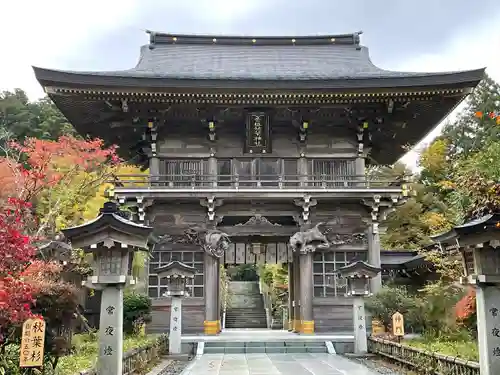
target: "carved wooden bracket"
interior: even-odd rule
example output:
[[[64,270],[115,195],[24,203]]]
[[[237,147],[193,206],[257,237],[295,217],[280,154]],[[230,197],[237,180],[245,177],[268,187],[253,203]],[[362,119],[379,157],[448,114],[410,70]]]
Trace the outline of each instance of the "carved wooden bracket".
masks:
[[[222,219],[222,217],[218,218],[216,215],[216,208],[221,206],[223,204],[223,200],[222,199],[218,199],[214,196],[212,196],[205,199],[200,200],[200,203],[202,206],[207,208],[207,215],[208,223],[214,226],[216,226],[218,222]]]
[[[391,200],[382,199],[381,195],[374,195],[372,199],[364,199],[362,200],[365,205],[371,208],[371,217],[365,222],[372,226],[372,234],[379,234],[379,223],[386,219],[387,215],[395,210],[395,205],[405,198],[397,195],[391,196]]]
[[[298,199],[294,199],[294,204],[302,208],[301,218],[304,224],[309,222],[310,210],[310,208],[315,206],[317,205],[317,201],[316,199],[312,199],[310,195],[304,195],[303,197]]]

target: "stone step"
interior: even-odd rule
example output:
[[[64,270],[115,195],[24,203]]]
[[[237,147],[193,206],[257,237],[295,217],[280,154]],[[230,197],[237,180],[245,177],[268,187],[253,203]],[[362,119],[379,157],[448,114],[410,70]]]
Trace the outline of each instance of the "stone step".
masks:
[[[230,354],[243,353],[326,353],[328,352],[324,341],[294,342],[288,342],[284,341],[280,342],[226,342],[219,341],[215,342],[205,342],[205,353],[221,354],[224,353]]]
[[[249,295],[254,294],[259,294],[260,292],[258,282],[235,281],[234,281],[231,281],[228,286],[228,291],[229,289],[230,293],[237,294],[245,294]]]
[[[266,316],[266,312],[265,309],[260,309],[241,311],[235,311],[231,309],[226,311],[226,315],[237,316],[247,316],[262,315]]]

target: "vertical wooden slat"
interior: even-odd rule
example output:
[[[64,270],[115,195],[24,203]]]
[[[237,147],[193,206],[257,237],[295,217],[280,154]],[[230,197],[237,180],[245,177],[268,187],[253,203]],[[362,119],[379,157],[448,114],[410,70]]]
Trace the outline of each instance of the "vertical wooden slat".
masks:
[[[261,252],[261,253],[256,256],[256,263],[259,264],[265,264],[266,262],[266,246],[264,246]]]
[[[246,257],[245,256],[245,244],[241,243],[238,243],[234,246],[236,247],[235,264],[245,264]]]
[[[245,253],[246,251],[245,258],[245,263],[248,264],[255,264],[256,259],[255,255],[252,251],[252,244],[248,243],[250,244],[245,244]]]
[[[235,262],[235,244],[233,243],[231,243],[225,253],[225,263],[230,264],[234,264]]]
[[[293,262],[293,251],[290,245],[288,244],[286,244],[287,248],[288,262]]]
[[[284,243],[278,243],[277,246],[277,263],[281,263],[280,264],[289,262],[288,261],[288,256],[287,245]]]
[[[274,243],[269,243],[271,244],[267,244],[266,255],[266,263],[271,264],[276,264],[276,259],[277,251],[276,244]]]

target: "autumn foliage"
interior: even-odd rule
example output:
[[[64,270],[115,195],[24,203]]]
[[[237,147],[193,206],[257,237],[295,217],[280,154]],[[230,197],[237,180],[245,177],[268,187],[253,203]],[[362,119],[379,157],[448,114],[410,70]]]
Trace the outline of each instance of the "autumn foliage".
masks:
[[[473,314],[475,313],[476,309],[476,294],[474,289],[470,288],[467,293],[455,306],[455,312],[458,322],[462,322],[469,318]]]
[[[0,345],[8,340],[13,333],[13,328],[19,325],[26,319],[32,316],[31,307],[34,302],[32,285],[20,278],[21,272],[26,268],[35,255],[35,248],[31,242],[31,238],[23,234],[24,226],[24,211],[29,208],[29,204],[18,199],[10,198],[6,206],[0,210]]]
[[[106,147],[101,139],[87,140],[78,139],[71,136],[61,136],[57,141],[28,138],[21,143],[13,141],[8,144],[9,155],[0,160],[0,182],[5,186],[11,189],[2,193],[29,201],[34,198],[46,188],[62,183],[69,184],[76,174],[83,172],[91,172],[101,167],[109,161],[118,163],[119,159],[116,153],[116,146]]]
[[[27,138],[22,142],[7,142],[4,151],[4,156],[0,158],[0,183],[2,187],[0,194],[0,347],[19,338],[14,335],[24,320],[36,314],[42,315],[47,323],[48,331],[47,344],[50,351],[51,337],[58,336],[61,326],[71,319],[77,305],[78,288],[62,279],[65,269],[57,262],[36,259],[36,249],[35,242],[53,234],[58,228],[58,223],[73,223],[78,220],[78,211],[88,200],[93,198],[107,177],[110,168],[117,164],[118,160],[115,147],[105,147],[102,140],[84,140],[62,135],[57,141]]]

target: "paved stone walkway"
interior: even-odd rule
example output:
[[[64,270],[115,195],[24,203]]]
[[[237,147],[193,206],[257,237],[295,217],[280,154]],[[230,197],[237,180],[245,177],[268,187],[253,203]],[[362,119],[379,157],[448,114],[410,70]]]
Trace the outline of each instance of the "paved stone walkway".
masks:
[[[377,373],[359,364],[337,355],[322,354],[267,354],[253,353],[251,354],[205,354],[188,366],[183,375],[297,375],[377,375]]]

